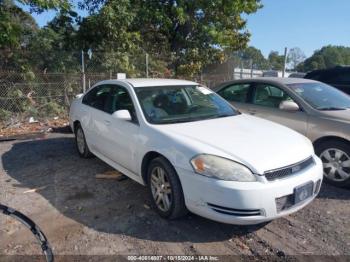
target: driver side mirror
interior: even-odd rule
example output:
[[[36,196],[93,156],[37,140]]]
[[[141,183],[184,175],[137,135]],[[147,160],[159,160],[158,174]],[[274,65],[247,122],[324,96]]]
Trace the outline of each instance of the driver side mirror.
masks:
[[[113,113],[112,116],[117,119],[127,121],[131,121],[132,119],[132,118],[129,111],[124,109],[122,110],[118,110]]]
[[[299,111],[300,109],[298,105],[298,103],[297,105],[294,101],[290,101],[284,100],[286,101],[282,101],[279,106],[279,109],[286,111]]]

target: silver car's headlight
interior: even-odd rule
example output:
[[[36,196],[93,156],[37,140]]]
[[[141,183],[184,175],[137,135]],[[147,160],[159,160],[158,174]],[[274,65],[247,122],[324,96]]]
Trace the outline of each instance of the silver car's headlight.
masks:
[[[252,172],[248,168],[243,165],[228,159],[220,157],[213,155],[209,155],[204,154],[193,157],[190,162],[193,168],[196,173],[209,177],[217,178],[218,179],[230,181],[251,182],[256,181],[256,178]]]

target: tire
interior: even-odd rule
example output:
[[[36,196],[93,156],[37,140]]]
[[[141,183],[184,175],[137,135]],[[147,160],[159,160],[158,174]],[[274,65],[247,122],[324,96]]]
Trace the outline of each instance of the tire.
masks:
[[[350,188],[350,145],[344,142],[337,140],[329,140],[318,145],[315,149],[316,153],[321,159],[323,163],[324,169],[324,180],[328,183],[338,187],[343,187]],[[334,175],[331,174],[334,172]]]
[[[83,130],[80,124],[77,124],[76,128],[75,129],[75,138],[76,146],[79,156],[83,158],[91,158],[93,155],[90,151],[86,142],[85,135]]]
[[[152,160],[148,168],[147,177],[147,184],[151,201],[153,207],[161,217],[169,219],[174,219],[179,218],[186,215],[188,211],[185,205],[184,197],[182,187],[180,181],[176,172],[172,165],[169,162],[169,161],[162,157],[158,157]],[[159,192],[158,198],[160,200],[157,204],[157,185],[159,190],[163,190],[165,192]],[[161,169],[163,171],[164,181],[160,177]],[[164,200],[167,196],[168,201]],[[158,173],[158,181],[156,179]],[[161,198],[160,195],[164,195]]]

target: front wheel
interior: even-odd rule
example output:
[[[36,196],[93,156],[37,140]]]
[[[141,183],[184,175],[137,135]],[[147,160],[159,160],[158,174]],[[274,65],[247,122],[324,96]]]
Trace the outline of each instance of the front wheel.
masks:
[[[162,157],[158,157],[151,161],[148,170],[148,187],[151,199],[152,205],[156,210],[159,215],[165,218],[173,219],[178,218],[185,215],[188,211],[185,205],[183,193],[180,181],[175,170],[172,166],[166,159]]]
[[[88,147],[85,136],[84,132],[80,124],[78,124],[75,130],[75,137],[77,150],[80,157],[85,158],[89,158],[93,156]]]
[[[325,181],[333,185],[340,187],[350,187],[350,146],[346,143],[339,141],[333,140],[331,141],[327,141],[316,147],[316,152],[318,156],[319,156],[323,163],[324,177]]]

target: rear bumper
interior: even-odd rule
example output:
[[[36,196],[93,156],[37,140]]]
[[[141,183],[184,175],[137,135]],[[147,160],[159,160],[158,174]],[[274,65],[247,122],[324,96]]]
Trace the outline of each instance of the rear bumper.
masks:
[[[182,169],[177,169],[183,189],[187,208],[192,212],[201,216],[220,222],[232,224],[239,224],[243,225],[256,224],[272,220],[295,212],[307,205],[317,196],[323,177],[323,170],[321,160],[314,156],[316,164],[304,170],[289,177],[271,182],[267,181],[255,182],[239,182],[218,180],[202,176],[190,171]],[[299,186],[310,182],[314,183],[312,196],[297,204],[289,203],[293,199],[294,189]]]

